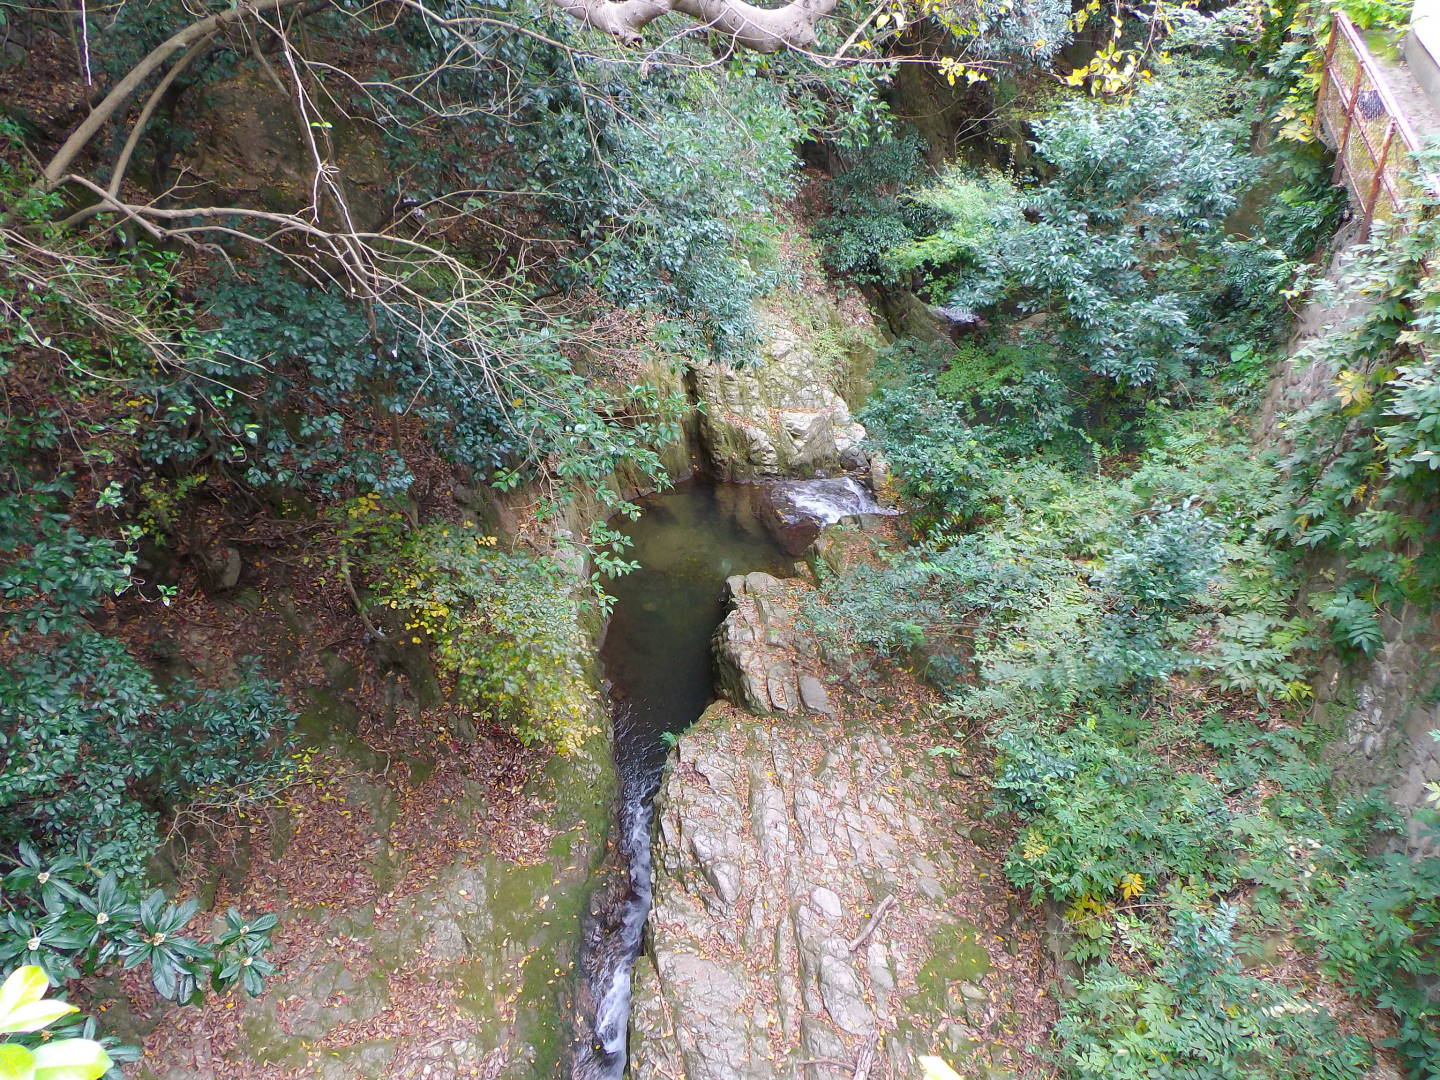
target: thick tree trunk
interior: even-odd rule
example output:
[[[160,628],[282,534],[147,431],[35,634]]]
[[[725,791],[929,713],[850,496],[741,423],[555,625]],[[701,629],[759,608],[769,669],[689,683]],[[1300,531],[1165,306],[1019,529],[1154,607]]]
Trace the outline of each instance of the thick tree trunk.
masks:
[[[774,52],[786,48],[806,50],[816,43],[815,27],[819,19],[833,10],[836,0],[794,0],[778,8],[765,8],[740,0],[553,0],[560,11],[598,30],[627,41],[637,41],[644,27],[656,19],[673,11],[686,15],[716,32],[732,39],[738,46],[760,52]]]

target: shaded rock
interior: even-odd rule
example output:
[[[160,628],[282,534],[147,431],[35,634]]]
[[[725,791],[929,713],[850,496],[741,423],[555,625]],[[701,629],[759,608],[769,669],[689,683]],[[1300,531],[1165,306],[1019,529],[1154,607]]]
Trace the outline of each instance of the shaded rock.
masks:
[[[988,324],[985,319],[971,309],[952,305],[931,307],[929,310],[936,323],[953,341],[985,328]]]
[[[785,584],[768,574],[757,572],[726,579],[733,607],[713,636],[718,688],[723,696],[757,715],[792,714],[801,708],[790,627],[794,613],[784,601]]]
[[[827,339],[813,340],[808,328],[791,324],[791,314],[773,311],[759,313],[764,340],[757,354],[739,368],[717,360],[695,365],[689,374],[693,394],[703,407],[699,415],[700,435],[716,476],[731,480],[750,480],[787,475],[810,475],[820,471],[864,464],[864,455],[857,450],[866,433],[854,420],[839,389],[850,373],[846,361],[827,353]]]
[[[864,986],[853,966],[847,961],[831,954],[820,957],[819,982],[821,996],[831,1017],[842,1030],[857,1035],[866,1033],[874,1026],[874,1015],[864,1001]]]
[[[776,711],[784,713],[796,712],[799,702],[795,673],[791,665],[783,661],[776,661],[769,664],[766,669],[766,679],[770,703]]]
[[[194,185],[203,189],[195,198],[274,212],[296,213],[311,205],[313,198],[313,170],[294,106],[279,86],[253,65],[242,63],[230,77],[199,82],[182,96],[180,108],[196,120],[197,139],[185,149],[185,164]],[[383,227],[390,215],[390,204],[385,192],[392,179],[376,133],[336,112],[326,132],[336,166],[332,178],[344,193],[352,227],[367,232]],[[320,203],[321,224],[329,229],[343,226],[330,199]]]
[[[812,713],[824,715],[833,715],[833,708],[830,703],[828,692],[820,680],[810,675],[801,675],[798,681],[798,689],[801,702],[806,710]]]

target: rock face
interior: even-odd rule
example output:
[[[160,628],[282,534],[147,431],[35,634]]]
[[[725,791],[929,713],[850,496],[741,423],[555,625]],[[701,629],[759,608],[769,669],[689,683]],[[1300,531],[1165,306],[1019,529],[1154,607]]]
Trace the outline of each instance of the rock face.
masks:
[[[719,479],[744,481],[779,476],[808,476],[820,471],[866,466],[868,459],[858,448],[867,433],[853,418],[836,385],[844,379],[843,360],[814,346],[803,330],[786,324],[780,317],[761,313],[760,319],[763,342],[757,356],[741,367],[715,361],[695,365],[691,372],[693,392],[701,407],[701,437],[711,459],[712,470]]]
[[[1374,656],[1358,662],[1331,652],[1322,654],[1320,676],[1314,680],[1312,714],[1319,723],[1332,724],[1339,713],[1343,734],[1329,753],[1338,772],[1356,792],[1382,787],[1408,826],[1396,843],[1416,858],[1440,854],[1440,843],[1416,812],[1428,806],[1428,784],[1440,781],[1440,746],[1429,733],[1440,726],[1440,670],[1434,659],[1440,648],[1440,612],[1409,602],[1383,614],[1379,624],[1385,640]],[[1341,291],[1337,296],[1311,302],[1301,311],[1289,349],[1290,357],[1274,371],[1257,424],[1257,435],[1269,445],[1285,444],[1285,415],[1334,393],[1335,370],[1328,360],[1309,357],[1305,350],[1319,339],[1339,331],[1376,302],[1374,297]],[[1342,284],[1344,264],[1353,256],[1350,233],[1341,232],[1328,274],[1331,283]],[[1326,581],[1344,570],[1332,557],[1311,556],[1304,571],[1310,581]]]
[[[843,698],[806,670],[814,664],[792,620],[795,584],[753,574],[730,580],[734,608],[716,640],[727,694],[770,717],[758,720],[727,702],[716,703],[680,741],[656,802],[655,881],[647,953],[637,961],[631,1035],[631,1076],[638,1080],[759,1080],[772,1077],[851,1080],[864,1060],[870,1077],[918,1077],[917,1054],[941,1053],[965,1075],[1004,1076],[1014,1060],[1000,1045],[1002,1027],[1017,1024],[1012,994],[1050,975],[1023,911],[998,884],[996,869],[956,825],[957,782],[938,759],[904,743],[904,736],[859,702]],[[1003,987],[992,969],[998,963],[1007,968]],[[1005,950],[1019,937],[1013,959]]]
[[[185,164],[220,204],[236,204],[277,212],[297,212],[308,206],[313,196],[311,170],[305,156],[297,152],[304,142],[293,102],[259,69],[242,64],[234,75],[213,84],[206,83],[187,96],[183,107],[198,120],[198,139],[186,151]],[[356,229],[375,229],[384,225],[391,211],[386,191],[393,184],[379,142],[362,127],[338,116],[322,135],[325,145],[336,155],[337,175]],[[327,202],[321,206],[326,227],[341,226]],[[203,93],[203,102],[191,100]]]
[[[792,606],[786,603],[787,585],[767,573],[731,576],[726,583],[731,609],[713,636],[718,689],[730,700],[757,715],[794,714],[804,711],[824,713],[831,711],[824,685],[813,675],[801,671],[802,658],[798,657]]]

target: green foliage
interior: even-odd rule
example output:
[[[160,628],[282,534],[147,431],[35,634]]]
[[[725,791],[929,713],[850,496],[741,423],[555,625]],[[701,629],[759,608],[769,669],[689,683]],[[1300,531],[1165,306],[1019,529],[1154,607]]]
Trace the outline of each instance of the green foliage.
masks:
[[[273,685],[248,668],[235,687],[205,690],[183,681],[163,691],[118,640],[84,631],[65,636],[53,636],[0,670],[0,758],[6,765],[0,784],[0,842],[8,848],[26,840],[46,850],[88,844],[95,864],[127,874],[139,873],[157,842],[160,813],[196,799],[239,805],[266,798],[292,775],[294,764],[283,750],[293,715]]]
[[[289,775],[293,764],[282,751],[293,716],[276,686],[245,666],[236,686],[205,690],[184,679],[162,688],[119,639],[96,632],[87,619],[130,588],[135,553],[123,540],[85,535],[68,512],[75,483],[69,472],[41,469],[45,452],[55,446],[59,425],[45,417],[10,430],[0,458],[0,594],[5,600],[0,621],[12,652],[0,672],[0,846],[8,850],[25,841],[45,851],[88,844],[96,864],[128,875],[140,871],[157,842],[161,814],[197,799],[214,800],[218,792],[235,805],[264,796]]]
[[[960,403],[939,399],[923,387],[903,386],[881,391],[864,409],[859,418],[882,444],[903,485],[906,494],[920,503],[931,515],[948,520],[962,520],[981,512],[987,478],[997,462],[995,455],[969,423],[968,410]]]
[[[1433,1075],[1440,1067],[1440,1009],[1428,988],[1440,974],[1440,858],[1413,859],[1395,852],[1376,860],[1363,862],[1335,885],[1327,901],[1303,924],[1305,936],[1319,949],[1325,969],[1352,991],[1370,999],[1394,1015],[1398,1029],[1394,1045],[1404,1064],[1416,1075]]]
[[[979,536],[960,538],[952,547],[915,549],[879,565],[860,565],[828,583],[805,608],[804,619],[835,658],[854,655],[858,645],[893,659],[905,659],[925,645],[929,649],[927,675],[941,682],[962,673],[963,658],[973,658],[988,636],[1019,621],[1024,613],[1056,589],[1069,568],[1062,560],[1033,559],[1021,563],[1006,557],[1007,549]]]
[[[887,254],[931,232],[937,221],[936,212],[908,195],[923,175],[924,163],[920,138],[911,132],[878,140],[858,150],[827,188],[832,210],[814,226],[827,268],[865,283],[892,281],[899,269],[888,261]]]
[[[1323,1007],[1269,981],[1246,974],[1236,958],[1231,933],[1238,912],[1224,902],[1209,913],[1176,911],[1167,948],[1141,941],[1147,959],[1156,965],[1151,976],[1132,974],[1108,962],[1099,963],[1082,978],[1074,996],[1064,1001],[1057,1033],[1067,1074],[1081,1080],[1220,1080],[1240,1076],[1281,1080],[1355,1080],[1367,1074],[1372,1059],[1362,1038],[1341,1033]]]
[[[1440,592],[1440,521],[1431,510],[1440,498],[1440,366],[1414,347],[1431,342],[1439,325],[1432,282],[1421,264],[1440,233],[1431,218],[1423,218],[1406,231],[1378,237],[1350,263],[1341,288],[1374,298],[1341,332],[1319,339],[1312,362],[1329,364],[1334,373],[1333,390],[1285,421],[1289,452],[1281,464],[1285,478],[1284,498],[1267,522],[1276,541],[1326,556],[1337,572],[1334,590],[1318,591],[1311,603],[1330,631],[1331,640],[1343,653],[1372,655],[1382,642],[1379,613],[1409,602],[1426,610]]]
[[[782,280],[773,250],[756,252],[753,225],[767,219],[790,188],[796,142],[819,131],[838,132],[843,141],[864,140],[881,111],[873,81],[838,69],[822,72],[798,57],[744,55],[718,64],[698,34],[667,39],[641,65],[569,19],[556,20],[546,4],[522,1],[470,8],[491,14],[493,22],[467,29],[463,46],[454,36],[417,27],[405,47],[420,61],[441,62],[449,49],[475,50],[486,59],[445,75],[446,111],[462,100],[474,108],[463,124],[447,130],[455,146],[437,155],[433,139],[397,138],[397,169],[419,181],[422,194],[438,194],[455,186],[446,164],[464,173],[466,189],[519,194],[529,223],[531,208],[542,208],[545,231],[565,254],[542,271],[559,286],[595,287],[608,300],[658,311],[677,325],[687,346],[742,357],[753,330],[749,304]],[[507,195],[472,199],[468,208],[478,215],[507,210]],[[398,96],[388,104],[400,115],[419,118],[416,106]],[[477,137],[492,150],[481,156],[470,151]]]
[[[1127,747],[1117,735],[1130,735],[1137,727],[1132,717],[1113,715],[1102,708],[1085,721],[1054,734],[1030,725],[1010,725],[995,739],[1000,758],[993,789],[1001,806],[1019,813],[1028,825],[1006,861],[1007,877],[1038,900],[1049,896],[1068,906],[1084,900],[1118,896],[1127,877],[1137,874],[1147,888],[1178,879],[1191,882],[1209,878],[1224,886],[1228,865],[1233,876],[1231,815],[1218,788],[1201,777],[1177,771],[1142,748]]]
[[[741,80],[681,90],[674,104],[643,125],[625,125],[616,134],[616,175],[627,191],[618,194],[642,202],[644,214],[628,213],[626,222],[593,255],[603,268],[597,285],[618,302],[630,305],[654,305],[703,325],[710,345],[721,355],[735,355],[753,335],[752,303],[782,281],[779,272],[763,267],[767,260],[748,258],[742,240],[743,224],[769,212],[772,203],[787,192],[794,162],[790,147],[801,133],[793,113],[750,80]],[[725,110],[714,110],[718,100],[724,100]]]
[[[1130,386],[1170,382],[1185,375],[1195,361],[1214,293],[1207,297],[1198,272],[1219,258],[1220,228],[1248,177],[1245,164],[1220,126],[1192,122],[1157,93],[1142,94],[1122,105],[1075,102],[1036,124],[1036,154],[1047,166],[1046,182],[1028,190],[960,170],[947,176],[929,201],[950,217],[939,233],[897,257],[903,263],[933,265],[954,305],[975,310],[1042,315],[1057,346],[1098,376]]]
[[[596,701],[586,678],[583,594],[561,558],[497,550],[495,538],[483,536],[470,527],[437,523],[398,535],[374,497],[359,499],[347,513],[352,517],[351,540],[364,537],[365,547],[358,557],[372,577],[371,604],[394,615],[386,620],[401,643],[430,644],[441,669],[456,678],[458,698],[512,731],[525,743],[543,742],[563,753],[575,751],[595,729]]]
[[[1154,518],[1146,521],[1109,558],[1096,579],[1105,596],[1101,628],[1090,654],[1100,679],[1118,686],[1166,676],[1184,662],[1173,646],[1175,618],[1195,605],[1200,592],[1209,584],[1222,560],[1217,525],[1191,505],[1161,509]]]
[[[0,935],[0,965],[38,965],[52,982],[60,983],[117,961],[125,970],[145,966],[157,994],[182,1004],[199,1000],[206,990],[223,991],[236,984],[255,996],[263,990],[264,978],[275,970],[262,956],[270,947],[270,933],[278,922],[274,914],[247,919],[231,908],[212,943],[182,933],[198,913],[198,902],[170,903],[159,890],[147,892],[139,880],[119,878],[112,870],[101,873],[91,854],[81,847],[77,853],[43,856],[27,843],[18,847],[18,865],[3,877],[3,931]]]
[[[211,991],[223,993],[238,985],[251,995],[259,995],[275,967],[265,958],[277,920],[273,914],[247,918],[231,908],[207,939],[187,930],[199,910],[195,900],[171,904],[159,890],[147,891],[141,878],[119,878],[114,871],[102,871],[84,847],[71,854],[43,854],[23,841],[18,848],[16,866],[0,879],[0,970],[33,970],[57,985],[103,970],[145,969],[157,994],[180,1004],[197,1004]],[[95,1019],[73,1016],[39,1037],[25,1039],[30,1046],[49,1046],[56,1035],[95,1040],[97,1033]],[[128,1062],[139,1058],[139,1047],[120,1045],[109,1035],[98,1040],[113,1061]],[[107,1074],[119,1078],[118,1068]]]
[[[1414,4],[1412,0],[1340,0],[1333,5],[1343,11],[1362,29],[1382,29],[1397,37],[1407,32],[1410,26]]]
[[[1051,368],[1052,351],[1042,342],[1024,338],[1017,342],[984,339],[957,343],[948,367],[935,381],[935,390],[941,397],[964,402],[971,422],[983,426],[985,442],[1003,455],[1026,455],[1041,451],[1055,453],[1076,452],[1086,438],[1079,428],[1077,380],[1068,372]]]

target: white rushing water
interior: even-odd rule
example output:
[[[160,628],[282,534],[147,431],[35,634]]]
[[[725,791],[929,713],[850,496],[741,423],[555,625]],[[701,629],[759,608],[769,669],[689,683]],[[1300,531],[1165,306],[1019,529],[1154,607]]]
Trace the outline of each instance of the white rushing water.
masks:
[[[792,513],[796,517],[808,518],[822,525],[833,524],[847,517],[866,515],[894,515],[899,511],[881,506],[864,486],[853,477],[845,476],[837,478],[785,481],[773,485],[772,498],[777,506]]]

